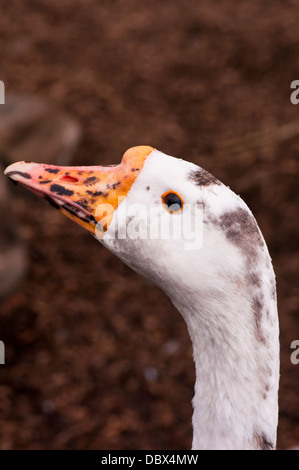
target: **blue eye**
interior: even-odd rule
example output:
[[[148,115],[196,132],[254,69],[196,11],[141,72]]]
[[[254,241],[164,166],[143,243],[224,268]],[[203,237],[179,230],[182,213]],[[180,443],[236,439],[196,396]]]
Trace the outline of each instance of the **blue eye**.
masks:
[[[169,191],[169,192],[163,194],[162,197],[162,201],[163,205],[168,211],[172,213],[179,212],[183,207],[183,201],[179,194],[173,191]]]

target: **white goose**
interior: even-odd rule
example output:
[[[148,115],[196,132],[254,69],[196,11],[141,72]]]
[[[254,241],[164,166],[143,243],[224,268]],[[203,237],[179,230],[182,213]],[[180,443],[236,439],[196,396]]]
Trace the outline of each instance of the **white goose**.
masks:
[[[253,216],[245,203],[232,191],[203,169],[191,163],[168,156],[148,146],[140,146],[127,150],[119,166],[61,167],[25,162],[15,163],[6,169],[5,174],[47,200],[66,215],[96,235],[104,245],[135,270],[151,279],[164,290],[185,319],[193,346],[196,373],[195,394],[193,400],[193,449],[275,449],[278,415],[279,350],[279,331],[277,311],[275,277],[266,244]],[[170,234],[166,236],[165,227],[171,227]]]

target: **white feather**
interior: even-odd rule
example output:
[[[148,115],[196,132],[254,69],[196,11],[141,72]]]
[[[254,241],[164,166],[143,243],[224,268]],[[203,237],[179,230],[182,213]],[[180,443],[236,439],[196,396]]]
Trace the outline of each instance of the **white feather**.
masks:
[[[250,211],[244,202],[227,187],[211,178],[211,183],[196,181],[196,176],[201,174],[202,169],[191,163],[153,151],[146,161],[143,169],[133,185],[124,202],[120,204],[104,237],[102,243],[136,271],[151,279],[165,291],[185,319],[193,345],[196,376],[193,422],[194,433],[192,449],[255,449],[275,447],[278,412],[279,349],[275,281],[270,257],[262,236]],[[202,245],[199,249],[186,249],[186,242],[190,241],[191,233],[181,235],[181,223],[185,208],[178,214],[167,213],[161,202],[161,195],[170,189],[180,194],[186,206],[203,208]],[[150,229],[169,223],[173,226],[174,237],[167,239],[146,237],[133,239],[127,236],[122,239],[117,235],[142,226],[147,235]],[[151,217],[147,217],[151,206]]]

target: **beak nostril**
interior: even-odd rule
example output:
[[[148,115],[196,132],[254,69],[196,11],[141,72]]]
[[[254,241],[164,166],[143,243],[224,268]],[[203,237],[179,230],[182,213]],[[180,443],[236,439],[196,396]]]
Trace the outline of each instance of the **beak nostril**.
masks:
[[[68,175],[63,175],[60,179],[60,181],[72,183],[77,183],[79,181],[78,178]]]

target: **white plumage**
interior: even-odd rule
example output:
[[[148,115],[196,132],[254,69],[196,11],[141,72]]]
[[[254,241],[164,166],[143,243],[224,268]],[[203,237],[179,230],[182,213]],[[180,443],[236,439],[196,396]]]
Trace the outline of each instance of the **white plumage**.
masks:
[[[278,410],[277,401],[279,366],[278,326],[274,274],[268,250],[254,218],[245,203],[227,187],[193,164],[171,157],[155,151],[146,161],[143,169],[126,198],[126,206],[119,205],[116,216],[101,242],[134,269],[152,280],[164,290],[185,319],[193,346],[196,375],[193,422],[194,434],[192,449],[242,449],[275,447]],[[128,223],[128,212],[133,216],[129,206],[141,201],[146,205],[157,204],[155,219],[181,217],[164,211],[160,203],[161,194],[171,188],[180,194],[185,202],[192,205],[200,203],[203,207],[203,243],[201,249],[188,251],[184,247],[186,240],[182,238],[175,240],[127,239],[120,242],[114,239],[114,220],[124,224]],[[135,213],[135,226],[143,223]],[[156,223],[152,216],[149,223]],[[110,230],[113,236],[110,240]]]

